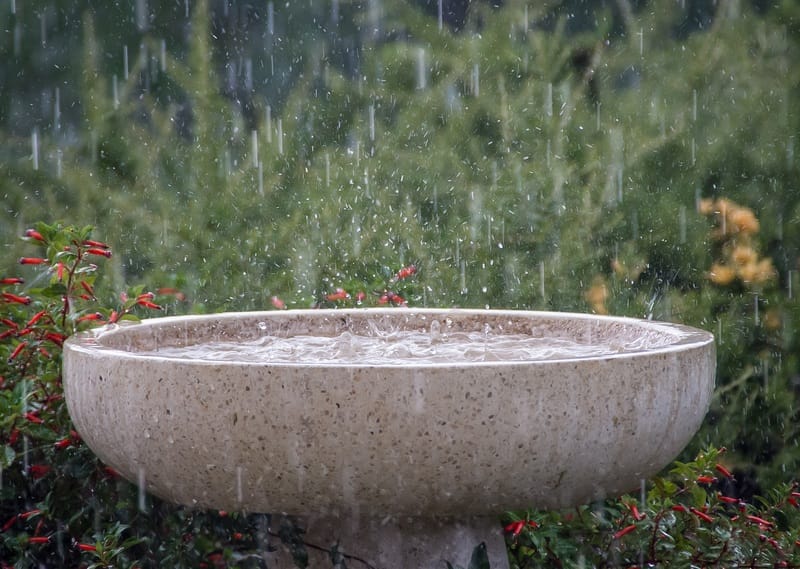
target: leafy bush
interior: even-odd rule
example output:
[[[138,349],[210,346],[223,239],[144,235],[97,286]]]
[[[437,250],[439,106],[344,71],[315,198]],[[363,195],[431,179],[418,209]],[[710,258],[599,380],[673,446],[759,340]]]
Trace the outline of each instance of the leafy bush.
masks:
[[[263,554],[282,543],[292,551],[298,567],[307,566],[307,547],[300,526],[265,515],[191,511],[150,497],[98,461],[71,426],[61,388],[60,350],[66,337],[87,327],[137,318],[137,314],[163,310],[163,304],[181,302],[179,293],[171,288],[160,295],[135,287],[120,294],[117,301],[100,302],[95,288],[113,251],[107,244],[92,239],[90,229],[39,224],[25,232],[25,239],[38,253],[18,260],[37,271],[29,275],[2,277],[0,312],[0,438],[2,442],[0,504],[0,566],[175,567],[266,567]],[[777,485],[765,499],[746,500],[736,497],[735,477],[723,462],[723,452],[711,448],[689,463],[676,463],[668,475],[650,480],[648,491],[638,498],[628,496],[567,511],[506,514],[505,526],[512,561],[519,567],[574,565],[634,567],[646,564],[717,567],[794,566],[800,562],[800,542],[795,540],[800,527],[800,493],[794,485]],[[388,276],[378,295],[348,294],[343,288],[328,294],[325,303],[401,303],[400,295],[411,292],[417,267],[407,266]],[[331,549],[332,567],[359,566],[357,559]],[[484,549],[477,545],[470,568],[488,567]],[[352,280],[349,290],[367,289]]]

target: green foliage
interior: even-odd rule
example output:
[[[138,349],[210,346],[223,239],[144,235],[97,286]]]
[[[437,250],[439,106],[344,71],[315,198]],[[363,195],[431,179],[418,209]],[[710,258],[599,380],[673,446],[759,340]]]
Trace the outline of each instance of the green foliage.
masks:
[[[0,261],[2,274],[16,274],[16,259],[25,252],[12,237],[44,216],[96,227],[117,246],[102,275],[74,255],[87,230],[72,229],[66,241],[41,253],[50,268],[63,263],[72,281],[89,285],[66,311],[59,300],[70,286],[52,270],[23,289],[32,304],[4,303],[1,309],[19,327],[40,310],[47,312],[33,336],[5,335],[0,359],[27,342],[14,359],[26,370],[0,398],[1,424],[47,439],[66,433],[19,420],[23,403],[58,380],[58,364],[36,354],[58,352],[45,332],[66,334],[101,319],[131,317],[144,309],[137,289],[121,304],[114,293],[141,279],[173,293],[156,299],[168,311],[243,310],[268,306],[279,296],[289,306],[353,304],[360,290],[374,303],[390,291],[416,304],[593,311],[683,321],[717,334],[718,362],[717,392],[707,421],[683,459],[712,444],[724,444],[743,493],[753,483],[768,491],[788,482],[800,465],[797,377],[800,373],[800,304],[797,299],[800,247],[797,142],[800,101],[800,13],[792,1],[759,10],[740,3],[717,3],[707,30],[686,34],[686,15],[669,0],[654,0],[618,21],[599,11],[593,29],[571,33],[570,15],[511,0],[498,9],[474,2],[462,31],[451,31],[406,2],[381,3],[383,29],[357,4],[342,3],[341,33],[364,32],[345,41],[323,25],[319,2],[306,15],[318,31],[300,35],[303,8],[286,6],[285,31],[302,41],[272,41],[268,53],[286,74],[269,78],[270,101],[251,93],[247,113],[223,94],[216,80],[225,49],[212,31],[208,2],[193,2],[186,41],[159,41],[168,28],[158,17],[128,45],[143,45],[126,78],[103,54],[119,50],[106,31],[121,14],[75,3],[70,18],[84,10],[80,55],[70,50],[83,81],[63,82],[63,109],[80,109],[79,133],[71,139],[53,125],[38,128],[40,167],[33,168],[30,138],[9,131],[0,150],[0,242],[8,244]],[[749,210],[761,223],[750,244],[775,267],[775,277],[756,284],[740,277],[725,283],[713,277],[715,263],[730,262],[713,221],[700,211],[702,201],[724,198]],[[393,269],[413,263],[420,271],[413,281],[392,283]],[[25,50],[15,55],[9,39],[0,48],[18,66],[33,57]],[[18,2],[19,15],[0,14],[8,30],[22,23],[28,9]],[[19,453],[20,438],[0,454],[5,470]],[[36,226],[47,240],[61,239],[62,232]],[[351,298],[328,300],[341,286]],[[20,80],[7,74],[0,91]]]

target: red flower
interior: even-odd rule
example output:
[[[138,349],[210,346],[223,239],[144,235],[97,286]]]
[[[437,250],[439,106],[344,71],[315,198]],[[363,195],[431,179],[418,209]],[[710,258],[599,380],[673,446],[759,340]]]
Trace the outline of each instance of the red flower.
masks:
[[[21,257],[18,262],[23,265],[37,265],[44,264],[48,262],[46,258],[30,257]]]
[[[631,524],[616,532],[612,537],[612,539],[617,540],[626,535],[630,533],[636,529],[636,524]]]
[[[112,256],[112,252],[110,250],[97,247],[91,247],[86,250],[86,253],[93,255],[102,256],[109,258]]]
[[[31,318],[26,324],[26,328],[29,328],[36,324],[44,315],[45,317],[46,311],[42,310],[38,312],[33,316]]]
[[[93,552],[97,550],[96,546],[92,544],[82,543],[78,543],[77,548],[81,551],[89,552]]]
[[[102,320],[103,316],[101,313],[97,312],[95,313],[90,313],[78,318],[76,322],[91,321],[95,321]]]
[[[733,475],[732,474],[726,467],[721,464],[717,463],[715,466],[715,469],[726,478],[733,479]]]
[[[27,305],[31,303],[31,298],[26,296],[14,295],[16,294],[5,292],[0,293],[0,294],[7,302],[20,304]]]
[[[345,290],[341,288],[337,288],[333,293],[326,295],[326,299],[329,301],[342,301],[350,298],[350,295]]]
[[[760,517],[753,515],[746,515],[746,519],[761,526],[769,527],[775,524],[766,520]]]
[[[35,464],[30,466],[30,473],[32,477],[36,480],[40,479],[47,475],[51,468],[51,467],[47,465]]]
[[[110,247],[108,244],[101,242],[87,239],[83,241],[83,245],[89,247],[104,249],[109,249]]]
[[[272,296],[271,298],[271,302],[274,308],[281,310],[285,309],[286,307],[285,303],[280,298],[276,296]]]
[[[702,476],[698,476],[696,480],[700,484],[710,484],[715,483],[717,479],[711,476],[701,475]]]
[[[32,239],[40,241],[44,241],[43,235],[34,229],[30,228],[31,229],[27,229],[24,233],[24,236]]]
[[[140,300],[136,302],[141,306],[151,309],[158,310],[163,310],[162,306],[152,302],[152,301],[144,299]]]
[[[414,275],[418,271],[414,264],[402,268],[398,272],[395,277],[396,280],[402,280]]]
[[[694,515],[703,520],[707,522],[712,522],[713,518],[709,515],[706,513],[702,511],[692,507],[690,510]]]
[[[9,285],[24,284],[24,279],[19,277],[6,277],[1,279],[0,280],[0,285]]]
[[[8,358],[8,363],[10,363],[26,348],[24,347],[28,345],[28,342],[20,342],[14,350]]]
[[[29,538],[29,543],[36,544],[44,544],[49,543],[51,537],[47,536],[35,536]]]
[[[56,449],[61,450],[68,447],[72,445],[72,440],[68,437],[67,437],[55,442],[54,445]]]

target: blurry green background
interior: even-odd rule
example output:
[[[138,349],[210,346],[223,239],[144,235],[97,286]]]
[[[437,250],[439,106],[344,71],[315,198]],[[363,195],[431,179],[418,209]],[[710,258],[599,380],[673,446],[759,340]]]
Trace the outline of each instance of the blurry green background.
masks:
[[[188,0],[116,3],[3,0],[0,11],[0,274],[18,274],[17,257],[31,250],[17,237],[38,220],[96,225],[96,237],[113,244],[115,254],[100,286],[109,297],[128,283],[180,288],[188,300],[168,305],[171,312],[261,309],[277,294],[291,307],[308,307],[339,286],[378,291],[403,264],[416,263],[420,274],[404,293],[413,305],[589,311],[679,321],[709,329],[718,336],[718,391],[705,427],[688,453],[706,444],[727,445],[745,483],[765,486],[795,477],[800,459],[797,403],[800,380],[797,264],[800,235],[798,136],[800,132],[800,5],[792,1],[494,2],[362,2],[309,0],[289,3]]]

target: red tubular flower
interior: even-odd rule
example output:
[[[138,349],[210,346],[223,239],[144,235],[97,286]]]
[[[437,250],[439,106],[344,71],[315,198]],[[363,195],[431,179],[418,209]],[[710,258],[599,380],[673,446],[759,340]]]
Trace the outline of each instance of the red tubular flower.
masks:
[[[24,284],[24,279],[20,277],[6,277],[1,279],[0,280],[0,285],[11,285]]]
[[[96,546],[92,544],[83,543],[79,543],[78,542],[77,547],[80,551],[89,552],[93,552],[97,550]]]
[[[759,526],[770,527],[775,524],[760,517],[753,515],[746,515],[746,519],[750,521],[759,525]]]
[[[243,535],[241,532],[234,532],[232,536],[233,540],[238,541],[242,540],[244,536]]]
[[[32,239],[40,241],[44,241],[44,237],[37,231],[35,229],[29,228],[24,232],[24,236]]]
[[[37,515],[41,513],[41,510],[37,509],[33,509],[22,513],[17,516],[24,521],[30,517]]]
[[[678,505],[674,505],[670,508],[674,511],[679,512],[683,512],[683,513],[687,512],[687,508],[680,504],[676,504]]]
[[[9,328],[16,329],[18,328],[18,326],[14,321],[7,318],[0,318],[0,323],[1,323],[9,327]]]
[[[37,412],[30,411],[28,412],[27,412],[23,415],[26,420],[35,424],[41,424],[45,421],[38,416]]]
[[[739,500],[736,498],[724,495],[720,493],[717,497],[721,501],[725,503],[732,504],[738,504]]]
[[[417,270],[416,266],[412,264],[402,268],[396,273],[395,278],[397,280],[402,280],[407,278],[416,274]]]
[[[272,296],[271,299],[272,306],[277,309],[282,310],[286,308],[285,302],[280,299],[280,298],[276,296]]]
[[[62,346],[66,338],[64,335],[58,333],[52,332],[47,332],[44,336],[44,338],[50,341],[59,346]]]
[[[101,313],[97,312],[95,313],[91,313],[80,317],[75,321],[77,322],[90,321],[95,321],[102,320],[103,316]]]
[[[626,535],[630,533],[636,529],[636,524],[631,524],[616,532],[612,537],[613,540],[617,540]]]
[[[44,544],[49,543],[51,537],[47,536],[34,536],[29,538],[29,543],[34,544]]]
[[[0,340],[14,335],[18,332],[14,329],[10,329],[6,331],[1,333],[0,334]]]
[[[697,477],[696,481],[700,484],[713,484],[717,480],[716,478],[711,476],[702,475]]]
[[[137,304],[150,309],[159,310],[163,310],[162,306],[152,302],[144,299],[142,300],[137,301]]]
[[[693,514],[704,521],[708,522],[712,522],[714,520],[711,516],[704,512],[696,508],[691,507],[690,510]]]
[[[342,301],[350,298],[350,295],[345,290],[341,288],[337,288],[333,293],[326,295],[326,299],[329,301]]]
[[[24,350],[28,343],[26,342],[20,342],[22,343],[18,344],[12,352],[8,359],[9,364],[11,362]]]
[[[628,504],[629,510],[630,510],[633,517],[636,521],[640,521],[646,517],[645,514],[640,513],[636,505],[634,504],[630,504],[629,506]]]
[[[63,262],[58,262],[56,265],[56,274],[57,278],[59,281],[63,280],[65,266]]]
[[[732,474],[726,467],[719,463],[718,462],[715,466],[715,470],[724,476],[724,477],[729,479],[733,479],[733,475]]]
[[[83,245],[89,247],[104,249],[110,249],[110,246],[108,244],[101,242],[87,239],[83,241]]]
[[[163,287],[158,289],[157,290],[157,294],[162,295],[169,295],[173,296],[176,300],[181,301],[185,301],[186,297],[184,293],[178,289],[170,287]]]
[[[38,312],[26,323],[26,328],[29,328],[36,324],[44,315],[45,317],[46,311],[42,310]]]
[[[30,297],[17,295],[12,293],[4,292],[0,292],[0,296],[4,298],[6,302],[28,305],[33,301]]]
[[[0,532],[4,532],[10,529],[17,520],[18,519],[18,515],[14,515],[6,521],[0,529]]]
[[[80,280],[81,287],[93,298],[95,295],[93,288],[88,282],[82,280],[81,282]]]
[[[48,262],[46,258],[32,257],[21,257],[18,262],[23,265],[39,265],[44,264]]]
[[[87,254],[102,256],[109,258],[112,256],[112,252],[110,250],[97,247],[91,247],[86,250]]]
[[[524,527],[525,523],[524,521],[519,520],[510,523],[504,526],[504,531],[511,534],[513,538],[514,537],[518,536],[521,532]]]
[[[103,469],[104,474],[110,478],[115,478],[115,479],[120,477],[120,475],[113,467],[109,466],[104,466]]]
[[[62,450],[72,445],[72,440],[68,437],[67,437],[55,442],[54,445],[56,449],[61,450]]]
[[[356,295],[356,300],[359,304],[363,302],[364,301],[366,297],[366,293],[363,291],[359,291]]]
[[[30,466],[30,473],[32,477],[36,480],[40,479],[47,475],[51,468],[50,466],[46,465],[39,464],[35,464]]]

